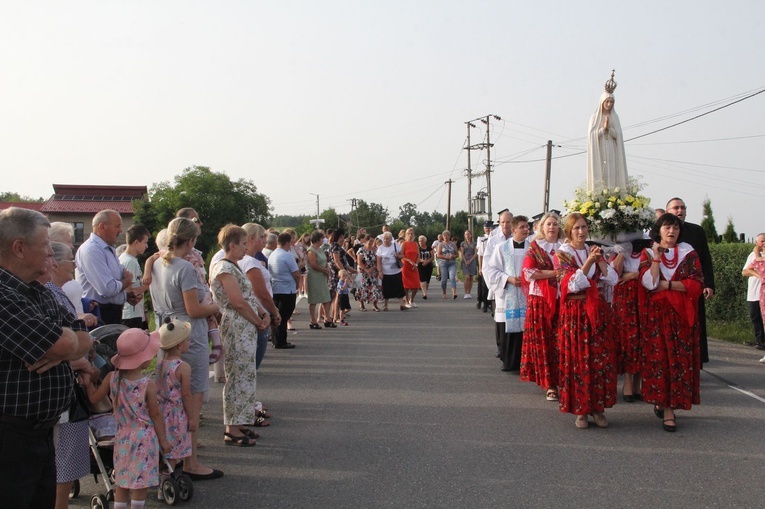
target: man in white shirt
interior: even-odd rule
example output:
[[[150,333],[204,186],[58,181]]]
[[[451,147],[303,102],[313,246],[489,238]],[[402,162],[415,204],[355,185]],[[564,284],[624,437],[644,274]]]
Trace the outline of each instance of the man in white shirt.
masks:
[[[748,256],[741,275],[748,278],[747,300],[750,318],[753,325],[755,336],[755,341],[745,343],[750,346],[753,346],[759,350],[765,350],[765,331],[763,325],[763,319],[759,302],[761,286],[761,280],[758,272],[748,268],[754,260],[755,256],[754,251]],[[756,244],[761,248],[765,247],[765,233],[759,233],[756,238]]]
[[[477,276],[478,293],[476,306],[477,310],[483,308],[484,312],[488,312],[488,307],[490,303],[488,299],[488,289],[482,274],[483,260],[485,252],[486,243],[494,227],[493,221],[489,220],[483,224],[484,231],[484,235],[478,237],[477,242],[478,278]]]
[[[485,275],[490,268],[490,262],[492,255],[500,245],[512,238],[512,226],[513,214],[506,209],[500,214],[499,228],[492,231],[486,243],[483,262],[483,272]],[[499,357],[499,351],[502,338],[498,329],[495,328],[495,336],[497,347],[497,357]],[[494,294],[487,280],[487,287],[489,287],[487,298],[490,302],[494,300]],[[494,267],[495,270],[501,270],[503,267]],[[494,304],[490,304],[492,309],[496,309]]]

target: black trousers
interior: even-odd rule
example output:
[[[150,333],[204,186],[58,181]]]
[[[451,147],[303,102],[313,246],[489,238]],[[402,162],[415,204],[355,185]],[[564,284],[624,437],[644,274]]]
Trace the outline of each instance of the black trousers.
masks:
[[[102,321],[106,324],[122,324],[122,314],[123,306],[116,304],[103,304],[99,303],[99,307]]]
[[[55,448],[53,442],[53,429],[38,430],[24,429],[0,421],[0,507],[7,509],[53,508],[55,504],[56,490]]]
[[[765,330],[763,326],[763,319],[759,304],[759,301],[748,301],[749,315],[753,325],[755,336],[755,342],[759,345],[765,345]]]
[[[704,295],[702,294],[699,299],[698,306],[698,316],[700,328],[699,341],[701,364],[709,362],[708,343],[706,324],[705,301]]]
[[[477,303],[486,303],[488,294],[488,289],[486,284],[482,275],[477,275],[477,284],[478,288],[477,293]]]
[[[296,293],[290,294],[273,294],[273,300],[275,305],[279,311],[281,318],[281,324],[275,329],[274,342],[274,346],[279,346],[287,343],[287,323],[294,311],[296,304]]]
[[[520,369],[523,334],[522,332],[512,333],[505,332],[501,339],[500,346],[500,358],[502,362],[502,371],[519,371]]]

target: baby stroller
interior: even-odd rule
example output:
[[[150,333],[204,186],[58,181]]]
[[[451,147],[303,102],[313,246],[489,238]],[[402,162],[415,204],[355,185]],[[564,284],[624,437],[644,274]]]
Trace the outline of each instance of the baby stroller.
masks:
[[[91,410],[89,436],[91,472],[95,482],[99,482],[99,473],[107,494],[96,494],[91,497],[90,509],[109,509],[110,502],[114,500],[114,473],[113,452],[114,444],[113,437],[116,432],[116,425],[111,414],[111,408],[93,406]],[[188,501],[193,495],[193,484],[191,479],[180,467],[174,470],[166,458],[160,457],[165,467],[160,469],[160,486],[165,502],[169,505],[174,505],[179,501]],[[94,364],[101,369],[102,378],[114,368],[110,360],[117,353],[116,340],[128,327],[118,324],[100,326],[89,333],[93,339],[96,356]],[[80,482],[75,480],[69,498],[75,498],[80,492]],[[107,424],[111,416],[111,427]]]

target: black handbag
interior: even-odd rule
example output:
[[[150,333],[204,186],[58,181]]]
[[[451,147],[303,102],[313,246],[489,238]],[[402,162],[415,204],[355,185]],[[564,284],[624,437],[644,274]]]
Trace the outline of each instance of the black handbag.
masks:
[[[69,409],[69,422],[79,422],[87,420],[90,416],[89,407],[89,400],[85,389],[75,380],[71,405]]]
[[[397,249],[395,241],[393,244],[394,248],[394,254],[396,265],[398,268],[402,268],[403,266],[403,264],[401,260],[396,256],[398,251],[397,250]]]

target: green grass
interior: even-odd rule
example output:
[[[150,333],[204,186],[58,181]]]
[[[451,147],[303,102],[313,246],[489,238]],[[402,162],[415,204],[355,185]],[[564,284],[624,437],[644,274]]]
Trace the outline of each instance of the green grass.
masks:
[[[742,344],[746,342],[755,340],[751,322],[733,321],[707,320],[707,335],[710,337],[736,343]]]

